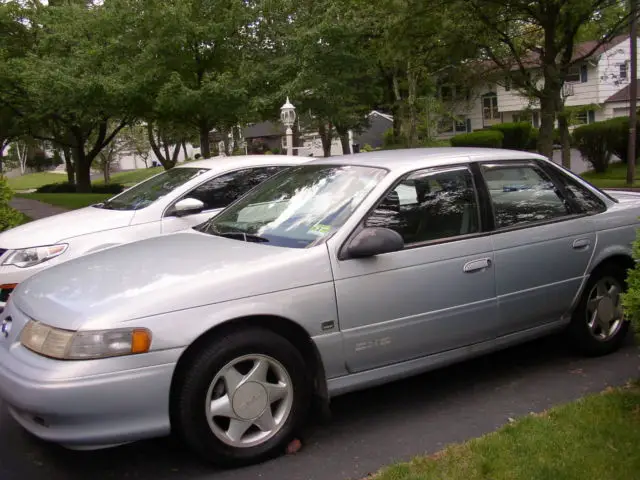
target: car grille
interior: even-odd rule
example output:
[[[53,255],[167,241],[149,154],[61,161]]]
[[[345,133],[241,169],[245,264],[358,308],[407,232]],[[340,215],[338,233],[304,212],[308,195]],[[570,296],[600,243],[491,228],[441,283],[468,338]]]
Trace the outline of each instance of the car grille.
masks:
[[[2,257],[7,250],[8,249],[4,249],[0,248],[0,257]]]

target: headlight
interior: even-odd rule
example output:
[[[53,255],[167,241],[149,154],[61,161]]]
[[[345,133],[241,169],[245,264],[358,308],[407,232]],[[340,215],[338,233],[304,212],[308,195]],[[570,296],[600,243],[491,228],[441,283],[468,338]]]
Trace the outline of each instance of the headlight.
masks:
[[[38,354],[58,359],[73,360],[93,359],[134,354],[145,353],[149,351],[151,344],[151,333],[147,329],[139,328],[119,329],[95,331],[74,331],[59,329],[32,320],[27,323],[22,332],[20,340],[22,345]]]
[[[12,251],[3,263],[3,265],[13,265],[22,268],[33,266],[41,263],[60,255],[66,251],[68,244],[55,244],[57,245],[44,246],[21,249]]]

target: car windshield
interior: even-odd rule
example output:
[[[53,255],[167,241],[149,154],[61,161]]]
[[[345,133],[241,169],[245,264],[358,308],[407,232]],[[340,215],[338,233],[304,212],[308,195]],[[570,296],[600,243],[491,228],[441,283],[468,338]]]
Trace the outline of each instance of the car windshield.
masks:
[[[94,207],[113,210],[137,210],[145,208],[164,196],[187,182],[193,178],[207,171],[207,169],[197,168],[185,168],[181,167],[172,169],[164,172],[136,185],[116,196]]]
[[[246,241],[260,242],[266,245],[302,248],[315,245],[325,240],[345,222],[361,202],[387,173],[384,169],[359,166],[339,165],[304,165],[284,171],[261,184],[217,216],[195,228],[200,232]]]

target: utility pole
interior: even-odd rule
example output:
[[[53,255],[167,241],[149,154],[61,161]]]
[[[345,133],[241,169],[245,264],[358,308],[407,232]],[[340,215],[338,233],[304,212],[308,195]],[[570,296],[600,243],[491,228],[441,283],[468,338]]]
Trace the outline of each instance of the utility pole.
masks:
[[[630,51],[631,55],[630,64],[630,76],[631,80],[630,85],[630,103],[629,126],[628,154],[627,165],[627,185],[632,187],[635,175],[636,149],[637,109],[637,0],[629,0],[630,4],[630,15],[631,19],[630,28]]]

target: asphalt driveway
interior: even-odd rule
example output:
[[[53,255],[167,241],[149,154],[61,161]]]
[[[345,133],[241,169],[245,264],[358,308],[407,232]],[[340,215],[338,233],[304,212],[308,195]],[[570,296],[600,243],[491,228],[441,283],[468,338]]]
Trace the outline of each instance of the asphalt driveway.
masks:
[[[38,441],[22,431],[8,415],[4,405],[0,405],[0,480],[77,480],[127,479],[150,480],[245,480],[254,479],[277,480],[329,480],[360,479],[384,465],[426,452],[434,453],[448,443],[461,441],[493,430],[514,418],[578,398],[590,392],[602,391],[605,387],[624,384],[629,378],[640,378],[640,350],[631,339],[620,352],[603,358],[586,359],[568,352],[558,338],[552,337],[407,380],[337,398],[333,406],[334,418],[330,424],[309,434],[300,453],[283,457],[261,465],[233,471],[218,471],[200,463],[178,445],[167,439],[148,441],[108,450],[92,452],[73,452]]]

